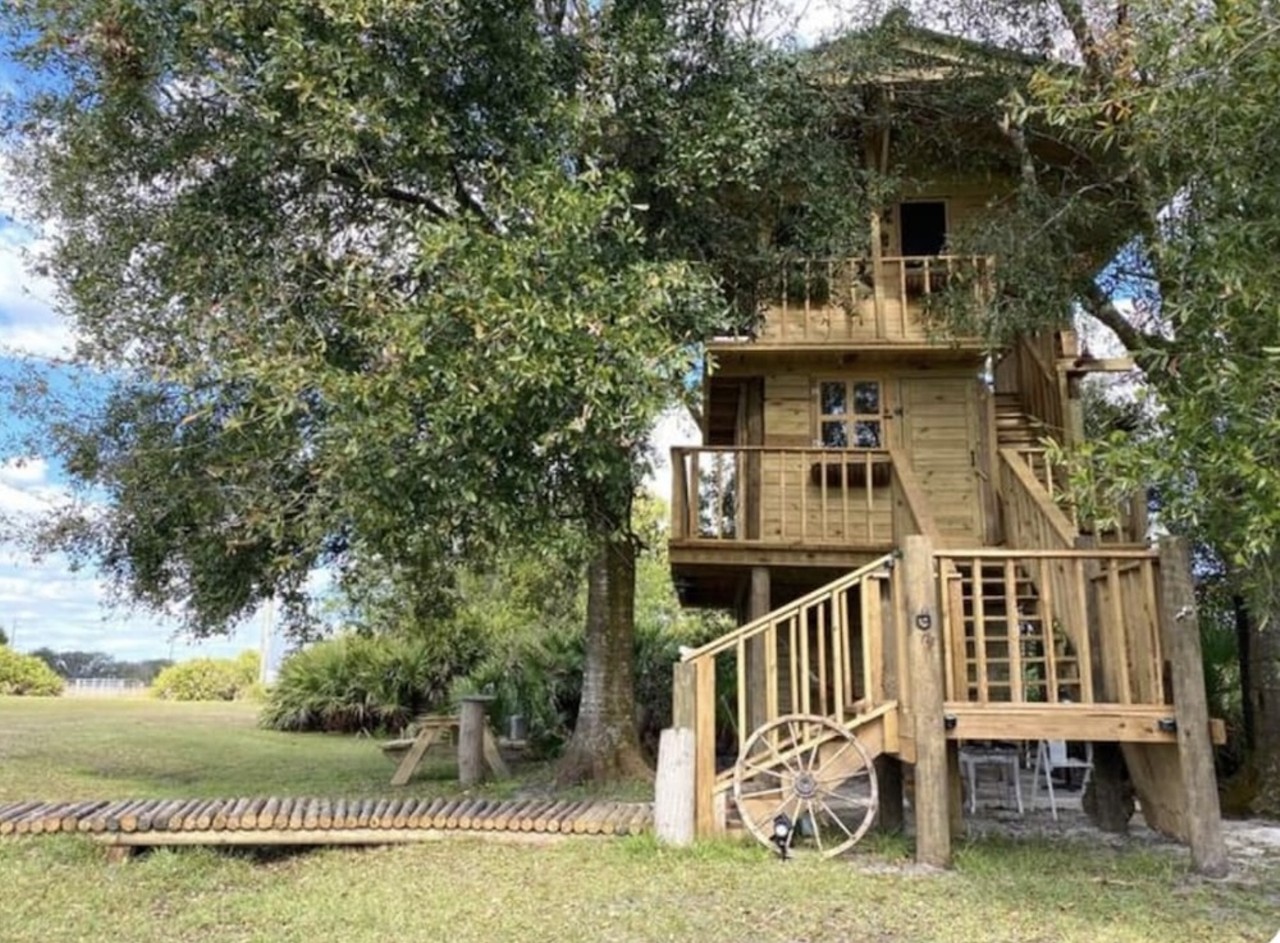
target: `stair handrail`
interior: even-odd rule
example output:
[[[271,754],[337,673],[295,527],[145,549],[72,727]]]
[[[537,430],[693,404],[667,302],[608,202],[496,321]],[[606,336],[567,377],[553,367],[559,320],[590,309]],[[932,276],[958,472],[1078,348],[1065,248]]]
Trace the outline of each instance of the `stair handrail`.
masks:
[[[680,662],[685,663],[720,654],[736,646],[739,641],[745,641],[763,633],[772,625],[797,613],[804,608],[849,588],[879,570],[893,565],[898,553],[889,553],[803,596],[695,649],[689,649],[681,651]]]
[[[895,491],[894,533],[896,542],[901,543],[901,537],[910,534],[919,534],[929,537],[936,544],[941,543],[941,535],[928,503],[924,490],[908,459],[900,449],[892,447],[888,449],[891,460]],[[906,523],[896,512],[896,504],[899,497],[910,516],[910,522],[915,526],[914,530],[902,527]]]
[[[1001,448],[1000,454],[1005,471],[1012,476],[1012,483],[1020,489],[1023,495],[1034,507],[1042,523],[1049,531],[1027,549],[1072,549],[1079,533],[1076,526],[1062,509],[1053,501],[1048,492],[1023,459],[1019,449]],[[1012,502],[1014,495],[1010,494],[1002,476],[1001,491],[1007,506]]]

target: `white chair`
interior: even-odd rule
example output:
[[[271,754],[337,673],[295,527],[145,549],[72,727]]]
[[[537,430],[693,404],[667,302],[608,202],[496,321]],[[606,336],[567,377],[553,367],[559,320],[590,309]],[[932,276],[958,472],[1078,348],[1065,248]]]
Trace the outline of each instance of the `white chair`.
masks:
[[[959,759],[968,787],[969,810],[971,814],[976,812],[977,785],[977,767],[982,766],[993,766],[999,769],[1007,790],[1012,787],[1019,815],[1024,814],[1018,749],[1011,748],[990,748],[986,749],[960,748]]]
[[[1052,815],[1054,820],[1058,819],[1053,781],[1054,771],[1084,769],[1084,777],[1081,786],[1082,791],[1088,784],[1091,777],[1093,763],[1092,743],[1085,743],[1086,756],[1084,760],[1068,756],[1065,740],[1038,741],[1033,786],[1032,803],[1036,803],[1040,787],[1040,779],[1042,772],[1047,788]]]

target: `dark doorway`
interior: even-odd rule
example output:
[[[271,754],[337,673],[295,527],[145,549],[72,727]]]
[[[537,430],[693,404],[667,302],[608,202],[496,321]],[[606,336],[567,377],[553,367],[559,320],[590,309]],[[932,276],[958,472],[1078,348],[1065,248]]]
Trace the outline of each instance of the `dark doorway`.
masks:
[[[932,202],[912,202],[899,204],[900,220],[901,254],[908,257],[917,256],[934,256],[942,253],[947,240],[946,204],[940,201]]]

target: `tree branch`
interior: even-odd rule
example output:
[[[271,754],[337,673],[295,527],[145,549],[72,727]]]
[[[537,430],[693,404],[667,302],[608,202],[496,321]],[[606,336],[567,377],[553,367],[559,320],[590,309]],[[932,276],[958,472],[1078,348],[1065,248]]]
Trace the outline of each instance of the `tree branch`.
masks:
[[[338,179],[358,186],[363,190],[376,196],[425,209],[431,215],[442,220],[449,220],[455,218],[453,214],[430,196],[413,191],[391,184],[380,182],[372,182],[350,169],[342,166],[333,166],[330,172]]]
[[[1087,294],[1083,301],[1087,313],[1114,332],[1128,351],[1136,357],[1153,350],[1169,350],[1173,346],[1168,339],[1158,334],[1141,331],[1120,312],[1113,300],[1109,297],[1095,284],[1091,283]]]

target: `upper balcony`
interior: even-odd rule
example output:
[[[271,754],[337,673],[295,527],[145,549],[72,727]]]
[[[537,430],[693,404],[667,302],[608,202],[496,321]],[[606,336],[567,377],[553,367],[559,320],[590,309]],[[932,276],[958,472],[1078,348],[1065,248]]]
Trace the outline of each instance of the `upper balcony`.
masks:
[[[940,316],[941,302],[970,299],[982,306],[991,295],[993,259],[983,256],[933,255],[797,259],[784,262],[775,281],[764,284],[764,315],[755,334],[717,338],[710,346],[712,351],[742,350],[744,344],[763,349],[885,346],[908,347],[982,347],[979,337],[953,337],[945,328]]]

